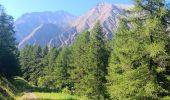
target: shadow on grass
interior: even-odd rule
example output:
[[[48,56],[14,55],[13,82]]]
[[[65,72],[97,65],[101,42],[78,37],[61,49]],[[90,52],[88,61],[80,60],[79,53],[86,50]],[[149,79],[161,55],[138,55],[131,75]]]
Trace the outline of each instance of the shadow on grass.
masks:
[[[19,91],[20,92],[44,92],[48,93],[49,91],[49,93],[54,92],[60,92],[56,89],[52,89],[46,88],[37,87],[30,84],[25,80],[23,78],[17,77],[13,80],[12,84],[13,83]]]
[[[48,93],[49,91],[49,93],[54,92],[60,92],[56,89],[52,89],[46,88],[36,87],[32,87],[31,91],[34,92],[41,92],[39,93],[44,92]]]
[[[61,99],[64,100],[78,100],[76,99]],[[38,99],[41,100],[52,100],[50,99]]]
[[[34,86],[30,84],[25,80],[23,78],[17,77],[12,81],[12,82],[19,91],[18,96],[22,96],[21,97],[25,94],[23,93],[32,92],[36,95],[37,95],[38,99],[36,100],[53,100],[50,98],[56,98],[58,95],[60,100],[77,100],[76,98],[78,98],[71,95],[66,94],[64,94],[69,96],[67,96],[64,98],[63,98],[63,94],[59,91],[56,89],[43,88]],[[63,99],[60,99],[61,96],[62,98]],[[37,93],[39,94],[36,94]],[[48,97],[45,97],[46,96]]]

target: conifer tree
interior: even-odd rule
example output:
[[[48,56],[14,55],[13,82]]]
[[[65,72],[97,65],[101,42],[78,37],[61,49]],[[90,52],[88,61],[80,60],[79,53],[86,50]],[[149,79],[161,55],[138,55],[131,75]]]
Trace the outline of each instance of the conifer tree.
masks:
[[[113,40],[113,49],[111,57],[109,66],[108,85],[108,90],[112,99],[121,99],[119,100],[126,99],[157,99],[161,98],[169,92],[168,87],[162,87],[166,84],[170,84],[166,80],[168,79],[165,74],[169,66],[168,61],[169,63],[169,57],[168,51],[166,47],[168,44],[168,33],[166,32],[167,24],[166,16],[168,11],[166,6],[164,0],[135,0],[135,14],[139,14],[136,16],[128,19],[128,21],[124,19],[120,22],[120,26]],[[130,20],[130,25],[129,23]]]
[[[106,80],[105,76],[107,75],[107,71],[108,61],[109,54],[106,47],[106,41],[101,25],[100,27],[100,23],[98,22],[91,31],[90,34],[90,44],[88,58],[88,65],[90,68],[89,72],[91,77],[90,78],[92,79],[88,80],[91,82],[92,92],[89,96],[90,98],[95,99],[103,99],[107,97],[107,93],[105,87]]]
[[[99,22],[98,22],[90,32],[87,31],[80,34],[79,35],[76,39],[71,48],[72,52],[72,65],[73,69],[71,70],[71,74],[72,80],[74,84],[74,94],[87,97],[90,99],[103,99],[107,98],[107,94],[105,86],[106,81],[105,77],[107,74],[107,70],[109,53],[107,48],[106,43],[107,42],[104,36],[104,34]]]
[[[5,11],[2,5],[0,5],[0,72],[1,76],[2,74],[7,77],[13,77],[11,76],[19,75],[19,71],[18,54],[19,54],[16,46],[15,37],[15,33],[13,25],[13,18],[5,13]]]
[[[56,65],[55,63],[58,56],[59,50],[56,48],[52,48],[48,50],[48,54],[47,52],[43,59],[43,67],[44,65],[43,74],[38,80],[38,85],[41,87],[47,87],[55,89],[55,82],[56,78],[55,80],[56,75],[53,74],[53,72],[55,69],[55,65]],[[47,47],[45,47],[43,51],[47,51]]]
[[[89,77],[90,72],[89,74],[90,66],[88,64],[88,58],[89,46],[90,38],[90,34],[87,30],[87,32],[80,33],[75,40],[71,48],[72,52],[72,63],[73,69],[71,71],[71,77],[73,81],[74,85],[74,94],[82,96],[82,95],[86,95],[87,96],[91,93],[90,90],[92,89],[91,84],[89,79],[90,75]]]
[[[43,71],[44,67],[43,65],[42,48],[39,46],[31,46],[27,45],[26,47],[21,50],[20,57],[21,71],[23,75],[24,78],[30,82],[35,85],[37,85],[39,77],[41,77],[43,75]]]
[[[61,52],[60,51],[58,58],[57,56],[55,68],[54,70],[56,71],[54,71],[56,76],[56,80],[57,82],[56,86],[61,88],[62,89],[66,87],[67,87],[71,88],[70,85],[71,87],[71,83],[70,72],[69,72],[71,68],[70,64],[71,58],[71,53],[69,48],[68,47],[64,47],[66,48],[63,48]]]

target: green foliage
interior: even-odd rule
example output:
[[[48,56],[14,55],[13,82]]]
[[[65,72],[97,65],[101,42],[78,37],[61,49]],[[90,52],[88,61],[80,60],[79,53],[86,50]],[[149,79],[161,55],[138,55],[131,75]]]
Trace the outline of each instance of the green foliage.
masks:
[[[168,35],[166,31],[167,25],[166,27],[166,22],[165,18],[167,10],[164,4],[163,0],[154,0],[156,1],[148,0],[135,0],[136,5],[134,9],[135,13],[139,13],[144,12],[144,16],[137,16],[127,19],[123,19],[120,21],[120,25],[113,40],[113,49],[108,70],[109,74],[107,78],[108,80],[108,90],[112,99],[121,99],[119,100],[128,99],[159,99],[169,94],[169,82],[167,78],[166,78],[169,65],[167,62],[169,62],[169,55],[167,47],[168,43]]]
[[[72,64],[73,68],[71,72],[71,76],[73,80],[74,86],[73,93],[82,96],[84,95],[88,97],[90,99],[102,99],[106,98],[106,94],[107,94],[105,87],[105,83],[106,81],[105,77],[107,73],[107,65],[109,54],[109,53],[106,46],[106,42],[103,31],[100,25],[100,23],[97,23],[91,32],[84,32],[79,35],[76,39],[72,46],[72,55],[73,53],[72,60]]]
[[[73,68],[71,72],[71,78],[73,79],[74,85],[74,93],[78,95],[88,95],[91,90],[92,86],[91,88],[90,77],[90,72],[89,74],[90,66],[89,67],[88,62],[89,58],[88,60],[89,44],[90,34],[89,32],[85,32],[78,35],[78,36],[73,44],[71,48],[72,48],[72,55],[73,53],[72,60],[72,64]]]
[[[13,26],[13,18],[5,13],[4,9],[0,4],[0,72],[1,76],[2,74],[7,77],[10,78],[16,75],[19,75],[19,71],[18,56],[18,51],[16,47],[15,36],[15,34]]]
[[[42,49],[40,46],[31,46],[27,45],[26,47],[21,50],[20,54],[20,58],[21,70],[24,78],[30,82],[35,85],[39,85],[37,83],[39,77],[43,75],[43,70],[44,68],[42,60],[43,62]]]
[[[44,74],[43,76],[39,78],[39,83],[38,81],[39,86],[44,87],[48,87],[54,89],[58,89],[60,91],[64,88],[68,86],[70,88],[71,83],[70,76],[69,72],[71,67],[70,64],[70,60],[71,54],[70,50],[66,47],[67,48],[62,48],[59,53],[56,48],[51,49],[47,55],[44,59],[44,62],[48,65],[44,66],[44,71],[43,69]]]
[[[67,94],[72,94],[77,95],[84,98],[85,100],[89,99],[96,100],[113,99],[124,100],[128,99],[133,100],[153,100],[162,99],[164,100],[169,99],[170,89],[170,60],[169,56],[170,52],[170,41],[167,30],[168,26],[169,12],[170,12],[167,8],[164,0],[135,0],[135,7],[132,11],[131,14],[136,16],[134,16],[122,19],[120,21],[119,27],[113,38],[112,43],[108,42],[105,38],[102,28],[98,22],[91,31],[86,31],[79,34],[72,45],[67,47],[64,47],[58,50],[57,48],[47,48],[49,47],[42,48],[38,46],[27,46],[21,50],[20,58],[21,70],[24,78],[30,82],[42,88],[48,88],[56,90],[62,92],[63,98]],[[52,94],[34,93],[41,97],[45,96],[49,97],[52,95],[59,96],[58,94],[50,93]],[[78,99],[69,95],[68,99]],[[108,68],[108,61],[110,66]],[[46,97],[41,99],[47,99]],[[110,60],[108,59],[111,56]],[[112,51],[110,55],[110,51]]]
[[[12,83],[17,89],[19,93],[24,92],[26,90],[28,90],[32,88],[32,87],[27,81],[20,77],[15,77],[12,82]]]
[[[60,88],[61,89],[67,86],[70,88],[71,87],[71,83],[70,74],[69,72],[71,69],[70,63],[71,59],[71,53],[69,49],[70,48],[65,47],[67,48],[63,48],[59,54],[56,60],[56,64],[54,69],[54,73],[56,76],[55,78],[56,82],[55,86]]]
[[[0,99],[3,100],[14,100],[16,93],[18,93],[18,91],[14,85],[9,81],[5,78],[1,76],[0,77]]]
[[[107,75],[107,71],[108,61],[109,54],[106,47],[106,39],[105,39],[103,31],[101,25],[100,27],[100,23],[98,22],[91,31],[90,34],[90,43],[89,54],[88,61],[89,65],[91,68],[90,73],[92,80],[89,82],[91,82],[92,90],[93,91],[90,95],[92,99],[103,99],[107,97],[107,95],[105,94],[107,94],[105,86],[106,81],[105,76]]]
[[[52,72],[54,71],[55,66],[55,62],[59,52],[57,48],[51,48],[51,49],[47,51],[48,50],[46,50],[47,52],[43,59],[43,63],[44,69],[42,70],[43,72],[43,74],[40,78],[39,76],[38,82],[38,86],[43,87],[55,88],[55,82],[54,82],[56,75],[55,76]],[[46,48],[44,48],[45,51]]]
[[[16,45],[15,38],[15,33],[13,25],[13,20],[12,16],[7,15],[2,5],[0,5],[0,99],[3,100],[14,100],[15,96],[15,93],[18,92],[14,85],[10,83],[12,82],[9,81],[13,81],[12,78],[17,75],[20,75],[19,65],[18,58],[19,53]]]
[[[71,94],[69,89],[66,85],[66,87],[62,89],[62,93]]]

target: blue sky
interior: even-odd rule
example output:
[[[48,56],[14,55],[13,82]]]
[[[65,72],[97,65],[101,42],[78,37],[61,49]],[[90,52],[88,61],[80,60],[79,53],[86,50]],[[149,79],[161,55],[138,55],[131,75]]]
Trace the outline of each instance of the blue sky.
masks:
[[[7,13],[11,15],[16,19],[22,15],[22,14],[32,12],[50,11],[52,11],[63,10],[75,15],[77,15],[77,16],[82,14],[94,6],[98,3],[103,2],[108,2],[116,4],[131,4],[132,2],[132,0],[0,0],[0,4],[2,4],[6,9]]]
[[[119,3],[123,3],[125,4],[130,3],[131,0],[0,0],[0,4],[1,4],[5,7],[8,14],[12,15],[15,19],[19,17],[23,14],[29,12],[27,13],[32,12],[48,11],[52,11],[63,10],[75,15],[80,15],[87,11],[89,9],[96,5],[96,4],[105,1],[103,2]]]

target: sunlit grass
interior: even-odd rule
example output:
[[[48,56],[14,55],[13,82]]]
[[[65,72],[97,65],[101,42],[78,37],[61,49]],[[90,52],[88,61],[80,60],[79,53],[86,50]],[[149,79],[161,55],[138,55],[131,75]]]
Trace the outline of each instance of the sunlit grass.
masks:
[[[76,100],[79,98],[77,97],[69,94],[61,93],[42,93],[38,92],[34,92],[32,93],[36,95],[38,99],[43,100],[47,100],[56,99],[54,100],[59,99],[63,99],[72,100]]]

